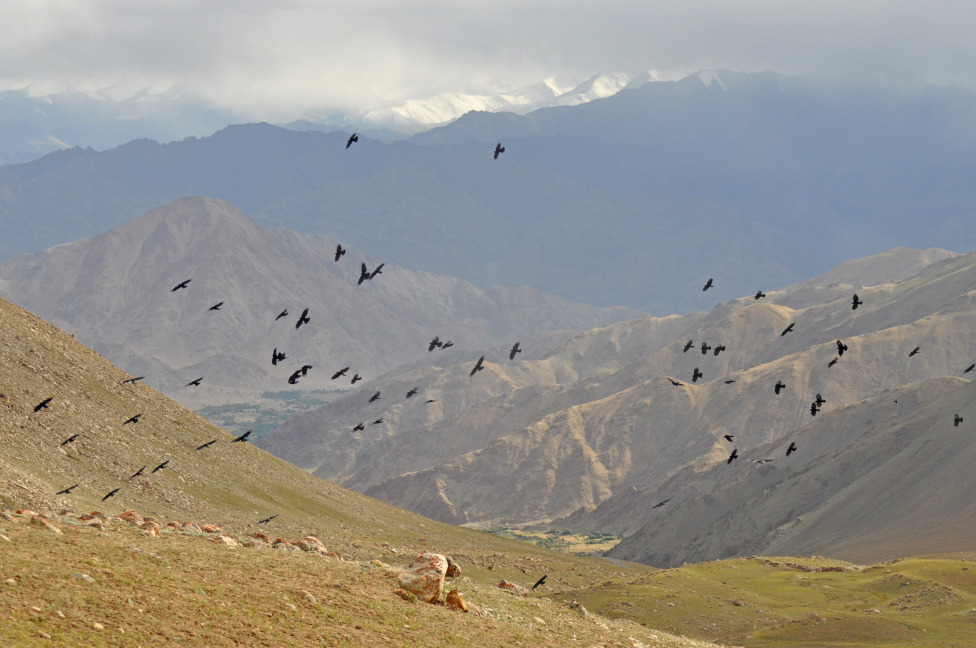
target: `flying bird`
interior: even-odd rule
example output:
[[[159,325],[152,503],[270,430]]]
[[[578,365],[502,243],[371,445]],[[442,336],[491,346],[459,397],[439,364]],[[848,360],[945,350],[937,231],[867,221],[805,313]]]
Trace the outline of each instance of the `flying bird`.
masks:
[[[144,379],[144,376],[137,376],[139,377],[128,378],[130,379],[123,380],[121,384],[125,384],[129,383],[134,384],[138,381]]]
[[[372,422],[372,425],[375,425],[383,423],[384,419],[385,418],[381,417]]]
[[[909,353],[909,357],[911,357],[915,355],[919,352],[920,348],[921,347],[917,346]]]
[[[370,274],[365,263],[361,263],[361,273],[357,283],[357,285],[361,285],[362,283],[370,278]]]
[[[671,501],[671,497],[658,503],[652,507],[652,510],[655,509],[663,507],[667,502]]]
[[[300,371],[303,377],[307,375],[307,372],[314,366],[306,364],[301,367],[298,371]]]
[[[818,404],[814,401],[811,405],[810,410],[810,415],[815,416],[819,410]]]
[[[839,357],[831,360],[828,364],[828,368],[833,366],[838,362],[839,358]]]
[[[102,498],[102,502],[114,496],[120,489],[120,487],[118,487],[111,491]]]
[[[208,311],[219,311],[224,302],[222,301],[214,305],[209,308]]]
[[[203,376],[193,380],[185,385],[186,387],[193,386],[200,386],[202,379],[203,381]]]
[[[362,377],[357,373],[355,373],[351,380],[351,384],[355,384],[357,381],[362,380]]]
[[[963,417],[962,417],[955,413],[954,418],[954,427],[958,427],[960,423],[964,421]]]
[[[695,367],[693,372],[693,376],[692,381],[695,382],[704,375],[700,372],[698,367]]]
[[[725,438],[727,441],[732,442],[734,435],[727,434],[722,438]]]
[[[335,262],[338,262],[341,256],[342,256],[346,253],[346,249],[342,248],[341,244],[337,244],[336,250],[334,258]]]
[[[842,340],[837,340],[836,343],[838,356],[843,356],[844,352],[848,351],[848,346],[841,341]]]
[[[727,460],[727,464],[731,464],[731,462],[737,458],[738,458],[737,449],[733,449],[732,453],[730,455]]]
[[[46,409],[52,401],[54,397],[49,397],[38,403],[34,408],[34,412],[36,413],[43,409]]]
[[[288,310],[284,309],[276,316],[275,321],[287,316],[288,314]]]
[[[779,395],[781,390],[785,388],[787,386],[781,381],[779,379],[774,387],[774,390],[777,395]]]
[[[816,395],[816,403],[818,407],[827,401],[820,395],[822,394],[818,393]]]
[[[296,329],[300,328],[302,324],[306,324],[309,323],[310,319],[308,316],[308,308],[305,308],[296,323],[295,327]]]
[[[754,296],[755,301],[765,297],[766,295],[765,293],[760,290],[759,291],[758,290]]]
[[[781,336],[785,336],[787,333],[792,332],[795,325],[795,322],[793,322],[789,324],[787,328],[782,331]]]
[[[786,456],[790,456],[793,452],[796,452],[797,448],[795,442],[791,442],[786,452]]]
[[[80,484],[76,484],[72,486],[57,492],[55,495],[57,495],[70,494],[73,489],[77,488]]]
[[[702,291],[706,291],[710,288],[713,287],[713,278],[710,277],[707,281],[702,290]]]
[[[416,394],[418,393],[418,388],[414,387],[406,393],[406,398],[410,398]]]
[[[279,516],[279,514],[277,514],[261,520],[256,523],[258,524],[266,524],[268,523]]]
[[[140,476],[144,474],[144,470],[148,467],[144,465],[143,467],[142,467],[128,479],[130,481],[136,477]]]
[[[966,368],[963,373],[968,373],[976,369],[976,363],[973,363]]]
[[[380,391],[376,391],[370,398],[368,402],[371,403],[375,402],[375,401],[380,399]]]
[[[433,403],[437,401],[434,399],[428,399],[424,402],[427,404]]]
[[[501,146],[500,142],[496,144],[496,149],[495,147],[493,158],[497,160],[500,154],[504,152],[505,152],[505,147]]]
[[[711,350],[712,347],[708,345],[704,342],[702,342],[700,347],[701,353],[702,355],[706,355],[709,350]]]
[[[453,342],[451,341],[447,341],[443,343],[441,348],[444,349],[446,349],[453,346]]]
[[[169,460],[166,460],[160,464],[151,471],[151,474],[155,474],[154,473],[167,467]]]
[[[346,366],[348,367],[343,368],[332,375],[331,379],[334,380],[342,376],[344,376],[349,369],[350,367]]]
[[[685,345],[682,352],[686,352],[691,349],[694,345],[693,340],[689,340]]]
[[[357,142],[359,141],[358,134],[354,132],[348,139],[345,148],[348,149],[352,144]]]
[[[532,590],[534,590],[545,583],[547,579],[548,574],[544,574],[532,587]]]
[[[683,386],[683,383],[682,383],[667,376],[665,377],[670,381],[673,386]]]
[[[302,375],[300,370],[296,370],[288,379],[288,383],[293,385],[297,384]]]
[[[59,445],[64,446],[76,440],[81,434],[80,433],[76,433],[64,440],[64,441]]]
[[[726,346],[724,345],[719,345],[714,348],[714,356],[718,356],[720,352],[726,350]]]
[[[728,379],[723,382],[726,384],[731,384],[736,382],[736,380],[734,379]]]
[[[276,366],[279,361],[286,359],[286,354],[283,352],[278,352],[276,346],[273,351],[272,358],[272,364]]]
[[[483,362],[485,357],[486,356],[482,355],[477,362],[470,372],[469,376],[473,376],[477,372],[484,369]]]
[[[377,275],[382,273],[382,269],[385,265],[385,263],[381,263],[376,269],[371,272],[368,278],[368,279],[372,280]]]
[[[214,439],[201,445],[195,448],[198,451],[202,450],[210,446],[215,443],[216,443],[217,439]]]
[[[521,353],[522,349],[520,347],[520,343],[516,342],[510,351],[509,356],[510,360],[514,360],[514,358],[517,353]]]
[[[125,421],[122,425],[127,425],[125,424],[134,423],[132,424],[138,423],[142,415],[143,414],[139,413],[134,415]]]
[[[852,302],[852,310],[856,310],[860,305],[864,303],[863,301],[859,299],[858,295],[856,293],[853,295]]]
[[[428,351],[431,352],[434,348],[438,348],[442,346],[439,336],[435,336],[429,344]]]
[[[178,290],[187,288],[188,284],[192,281],[192,279],[188,279],[180,283],[173,288],[172,287],[171,292],[175,292]]]
[[[365,427],[364,423],[362,421],[355,426],[354,425],[353,431],[363,431]]]
[[[239,436],[235,438],[231,441],[232,443],[243,442],[247,442],[247,439],[252,432],[252,430],[247,430],[246,432]]]

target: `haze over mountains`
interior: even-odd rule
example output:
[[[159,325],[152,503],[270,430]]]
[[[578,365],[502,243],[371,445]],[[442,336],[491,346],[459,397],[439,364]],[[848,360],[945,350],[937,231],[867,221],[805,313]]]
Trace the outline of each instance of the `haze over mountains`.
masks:
[[[680,81],[649,83],[579,105],[540,109],[526,115],[475,112],[404,142],[384,144],[366,137],[346,151],[344,133],[293,132],[265,125],[233,126],[210,137],[167,144],[139,140],[103,153],[69,149],[27,164],[0,168],[0,223],[10,235],[0,242],[0,256],[28,252],[103,232],[183,195],[210,195],[233,203],[261,224],[332,236],[399,265],[467,279],[483,289],[495,285],[526,285],[570,299],[600,305],[626,305],[657,314],[698,310],[720,299],[803,280],[845,260],[897,246],[940,247],[961,252],[976,248],[970,220],[976,200],[973,187],[974,141],[969,132],[976,115],[976,96],[953,88],[868,81],[848,82],[773,74],[709,73],[694,74]],[[700,294],[700,276],[721,276],[713,294]],[[495,143],[503,139],[508,150],[497,161],[489,158]]]

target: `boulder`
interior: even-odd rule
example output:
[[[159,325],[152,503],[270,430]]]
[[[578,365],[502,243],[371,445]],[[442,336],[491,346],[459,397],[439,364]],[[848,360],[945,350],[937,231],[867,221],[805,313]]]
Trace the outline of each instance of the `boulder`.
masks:
[[[528,596],[528,590],[524,587],[506,580],[502,580],[499,584],[498,587],[516,595],[517,596]]]
[[[448,564],[447,558],[441,554],[429,553],[423,553],[402,571],[399,577],[399,583],[401,588],[414,594],[419,600],[431,603],[438,600],[442,594],[444,581]]]
[[[461,569],[459,565],[455,562],[451,556],[447,556],[448,565],[446,575],[448,577],[453,578],[461,576]]]

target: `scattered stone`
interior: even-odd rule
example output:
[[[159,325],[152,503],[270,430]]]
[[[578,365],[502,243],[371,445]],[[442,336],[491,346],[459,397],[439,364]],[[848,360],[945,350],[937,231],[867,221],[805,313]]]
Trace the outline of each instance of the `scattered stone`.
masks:
[[[34,606],[33,605],[30,609],[34,612],[36,613],[40,613],[42,612],[41,608]]]
[[[10,585],[16,585],[17,581],[13,578],[8,578],[6,579],[5,579],[4,583]]]
[[[13,517],[8,511],[4,510],[5,511],[0,511],[0,518],[1,518],[7,521],[16,523],[16,518]]]
[[[37,512],[27,509],[19,509],[14,512],[18,515],[25,517],[37,517]]]
[[[440,554],[425,552],[416,558],[399,576],[399,583],[402,588],[412,593],[419,599],[425,602],[431,603],[439,599],[443,590],[443,585],[448,563],[446,557]]]
[[[12,540],[8,537],[6,535],[0,534],[0,540],[3,540],[7,542],[12,542]]]
[[[215,525],[211,524],[207,524],[202,527],[202,531],[209,534],[215,534],[222,533],[222,529]]]
[[[128,510],[116,517],[119,519],[135,526],[140,526],[143,524],[144,518],[136,512],[132,510]]]
[[[394,591],[396,594],[408,602],[413,603],[417,601],[416,595],[403,589],[398,589]]]
[[[281,538],[277,538],[271,545],[273,549],[296,552],[301,550],[299,548],[286,540]]]
[[[447,566],[446,576],[453,578],[461,576],[461,569],[459,565],[454,561],[452,557],[447,556],[448,568]]]
[[[498,587],[512,593],[517,596],[528,596],[528,590],[524,587],[506,580],[502,580],[499,584]]]
[[[392,553],[397,556],[398,552],[389,542],[384,542],[380,545],[387,549]]]
[[[305,600],[309,603],[313,605],[317,605],[317,599],[310,593],[306,592],[304,596]]]
[[[315,536],[307,536],[295,543],[298,548],[309,553],[316,553],[327,557],[328,552],[324,544]]]
[[[35,516],[31,518],[31,524],[45,528],[53,533],[60,535],[63,535],[63,531],[45,519],[44,519],[39,516]]]
[[[294,612],[297,612],[297,607],[293,604],[289,602],[287,602],[286,604],[285,602],[285,607]]]
[[[251,548],[264,549],[268,548],[268,544],[262,540],[252,537],[247,537],[242,540],[241,544],[246,547]]]
[[[212,539],[211,541],[229,547],[237,547],[238,543],[232,538],[228,536],[222,534],[217,537]]]
[[[271,542],[270,537],[266,534],[262,532],[255,532],[247,535],[248,537],[261,540],[266,543],[270,544]]]
[[[84,580],[84,581],[92,584],[96,582],[94,578],[89,575],[81,573],[74,573],[73,577],[79,580]]]
[[[446,607],[453,609],[458,609],[465,612],[468,612],[467,605],[461,596],[459,591],[455,589],[450,591],[447,595],[446,600]]]
[[[65,616],[63,612],[59,610],[54,613],[60,618],[65,618]]]
[[[93,629],[100,631],[105,629],[105,626],[100,623],[96,622],[92,625]]]
[[[39,631],[39,635],[41,638],[50,639],[51,637],[51,635],[46,633],[42,631]]]
[[[96,519],[89,522],[84,526],[95,529],[98,531],[104,531],[105,527],[101,520]]]
[[[159,537],[160,528],[158,524],[154,521],[150,521],[146,520],[139,526],[144,532],[147,536],[154,537]]]
[[[533,620],[540,625],[546,625],[546,623],[541,617],[535,616],[537,617],[533,617]]]

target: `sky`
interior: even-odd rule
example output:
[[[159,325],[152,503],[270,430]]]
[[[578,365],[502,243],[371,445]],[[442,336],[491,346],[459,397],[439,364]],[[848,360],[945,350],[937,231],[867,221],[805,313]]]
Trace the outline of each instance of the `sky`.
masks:
[[[350,109],[380,106],[482,83],[513,89],[556,74],[583,78],[601,72],[639,72],[652,69],[672,78],[701,69],[770,70],[786,73],[859,73],[900,75],[928,81],[976,86],[976,42],[970,31],[976,23],[976,3],[970,1],[836,0],[465,0],[220,0],[0,0],[0,89],[31,87],[34,95],[69,84],[89,91],[109,88],[122,95],[145,87],[174,88],[204,95],[218,106],[267,116],[328,105]]]

